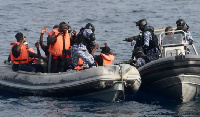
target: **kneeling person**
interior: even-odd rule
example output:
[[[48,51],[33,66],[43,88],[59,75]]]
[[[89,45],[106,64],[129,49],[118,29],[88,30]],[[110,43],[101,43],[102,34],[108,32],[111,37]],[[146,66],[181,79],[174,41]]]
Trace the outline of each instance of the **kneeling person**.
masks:
[[[137,48],[133,50],[132,57],[133,62],[134,60],[133,65],[138,68],[144,65],[149,62],[151,61],[148,59],[148,58],[143,52],[141,48],[137,47]]]
[[[71,51],[71,62],[73,63],[71,63],[74,68],[74,69],[79,70],[83,69],[87,69],[93,66],[95,66],[94,59],[92,55],[90,54],[89,53],[86,47],[86,46],[81,43],[76,43],[72,46]]]

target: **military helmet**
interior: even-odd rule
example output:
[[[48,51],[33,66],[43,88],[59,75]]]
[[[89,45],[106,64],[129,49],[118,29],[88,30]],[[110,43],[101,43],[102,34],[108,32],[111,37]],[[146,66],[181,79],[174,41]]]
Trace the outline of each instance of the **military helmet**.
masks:
[[[176,22],[177,26],[185,26],[186,23],[185,22],[183,19],[178,19]]]
[[[139,20],[137,23],[136,21],[136,26],[143,27],[147,25],[147,21],[144,19]]]
[[[86,24],[85,28],[87,29],[91,29],[94,34],[95,29],[94,25],[90,23],[89,23],[87,24]]]

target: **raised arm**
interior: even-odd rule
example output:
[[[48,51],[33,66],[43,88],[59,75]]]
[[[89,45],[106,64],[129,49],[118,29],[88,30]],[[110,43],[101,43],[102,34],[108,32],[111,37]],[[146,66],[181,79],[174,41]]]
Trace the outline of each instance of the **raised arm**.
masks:
[[[97,44],[95,44],[95,46],[92,50],[91,54],[94,58],[95,60],[96,58],[96,56],[94,54],[95,50],[99,48],[99,45]]]
[[[19,46],[17,46],[17,51],[19,52],[23,43],[24,43],[25,39],[24,34],[23,37],[21,41],[20,42]]]
[[[36,41],[35,46],[37,49],[37,55],[38,55],[42,56],[41,55],[39,47],[39,43],[37,42]]]
[[[40,45],[43,50],[47,49],[46,48],[46,45],[44,45],[43,40],[43,34],[46,33],[47,28],[45,27],[41,30],[40,41]]]

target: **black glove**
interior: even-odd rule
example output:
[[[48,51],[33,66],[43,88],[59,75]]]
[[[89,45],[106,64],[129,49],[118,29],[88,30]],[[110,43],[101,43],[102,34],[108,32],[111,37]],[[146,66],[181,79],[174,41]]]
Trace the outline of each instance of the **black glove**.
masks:
[[[132,42],[134,39],[135,41],[140,37],[138,36],[132,36],[134,37],[125,38],[125,40],[123,41]]]
[[[189,45],[192,45],[193,44],[193,40],[190,39],[189,41]]]
[[[131,38],[125,38],[125,40],[123,41],[132,42],[133,40],[133,38],[129,37]]]

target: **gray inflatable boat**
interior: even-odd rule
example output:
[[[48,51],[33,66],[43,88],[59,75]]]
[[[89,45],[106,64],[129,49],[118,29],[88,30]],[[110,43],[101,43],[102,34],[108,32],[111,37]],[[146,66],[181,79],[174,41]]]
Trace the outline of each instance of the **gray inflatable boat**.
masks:
[[[24,96],[28,96],[32,95],[37,96],[42,96],[65,97],[70,97],[77,96],[89,99],[99,100],[112,101],[116,100],[120,95],[124,95],[124,91],[126,88],[131,90],[135,93],[139,88],[141,83],[141,79],[138,70],[134,67],[127,64],[102,66],[88,69],[79,71],[74,70],[66,72],[60,73],[38,73],[21,71],[15,72],[11,69],[12,65],[5,64],[0,66],[0,94],[7,94]]]

